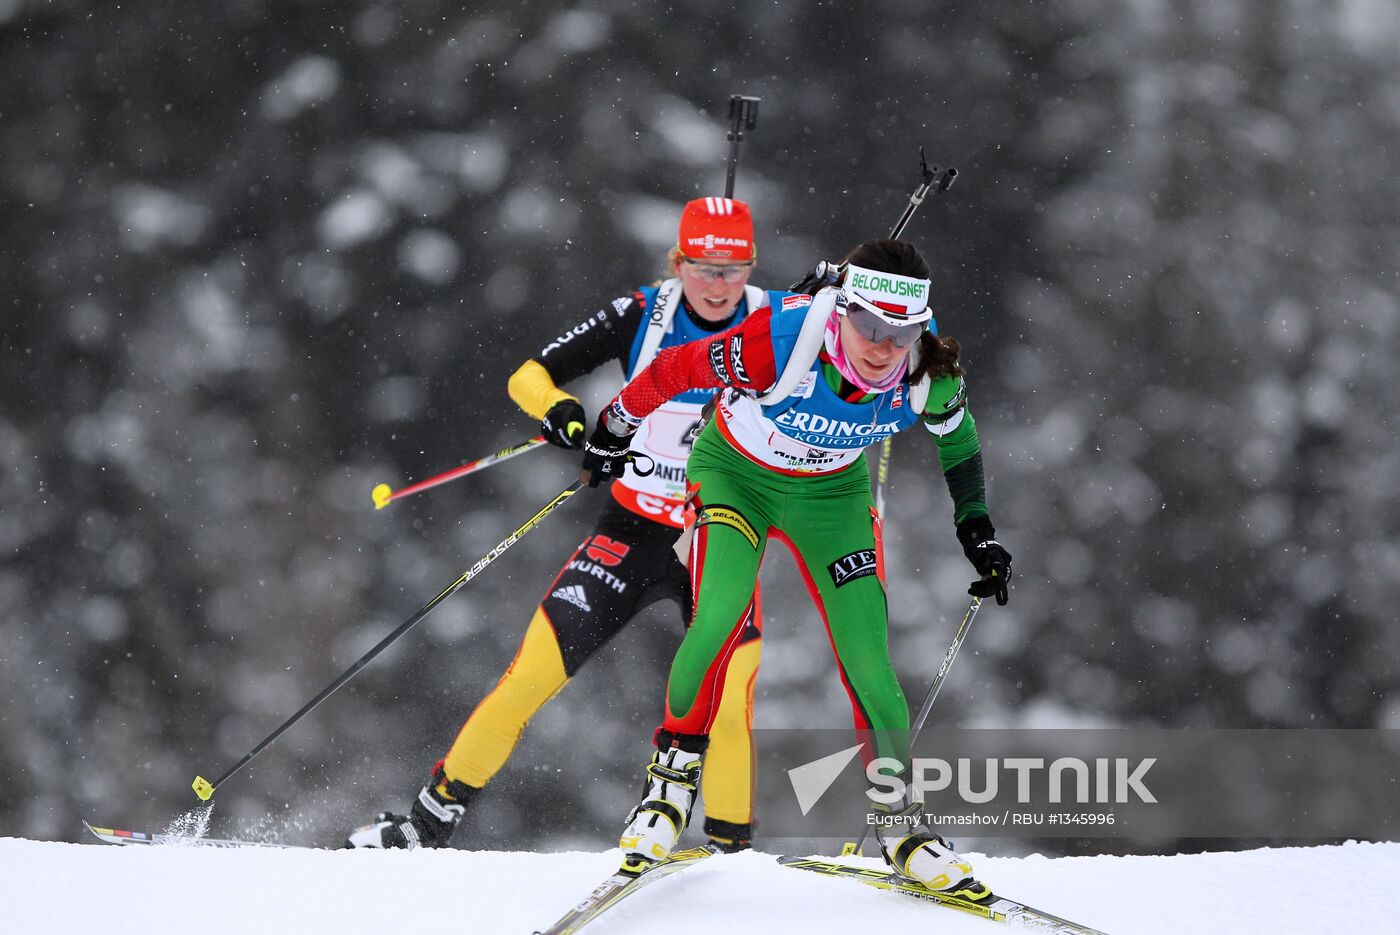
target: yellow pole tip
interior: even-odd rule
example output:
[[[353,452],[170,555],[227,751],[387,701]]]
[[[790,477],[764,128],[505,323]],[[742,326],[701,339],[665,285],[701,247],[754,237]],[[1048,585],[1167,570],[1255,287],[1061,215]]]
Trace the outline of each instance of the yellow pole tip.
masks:
[[[215,790],[213,785],[202,777],[196,776],[194,781],[192,787],[198,797],[203,801],[208,801],[212,796]]]
[[[380,483],[374,487],[371,493],[376,509],[383,509],[391,501],[392,495],[392,490],[388,484]]]

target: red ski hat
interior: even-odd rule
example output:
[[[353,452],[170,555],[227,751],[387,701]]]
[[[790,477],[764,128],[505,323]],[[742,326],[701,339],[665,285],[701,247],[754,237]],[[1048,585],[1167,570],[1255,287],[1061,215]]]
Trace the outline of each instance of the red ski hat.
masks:
[[[754,259],[753,225],[749,207],[743,202],[721,197],[708,197],[694,200],[685,205],[679,225],[678,246],[680,254],[688,259],[700,261],[713,259],[750,261]]]

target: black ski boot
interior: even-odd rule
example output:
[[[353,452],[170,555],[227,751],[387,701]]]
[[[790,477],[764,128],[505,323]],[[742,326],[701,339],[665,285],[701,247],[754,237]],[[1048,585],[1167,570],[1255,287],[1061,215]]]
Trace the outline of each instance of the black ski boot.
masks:
[[[467,800],[478,790],[458,781],[447,782],[440,764],[429,784],[421,789],[407,817],[387,812],[378,815],[374,823],[359,828],[350,834],[345,843],[345,848],[372,848],[395,849],[438,848],[447,847],[453,832],[464,814]]]
[[[735,853],[752,848],[752,827],[751,823],[733,823],[710,817],[706,817],[703,830],[713,844],[725,853]]]

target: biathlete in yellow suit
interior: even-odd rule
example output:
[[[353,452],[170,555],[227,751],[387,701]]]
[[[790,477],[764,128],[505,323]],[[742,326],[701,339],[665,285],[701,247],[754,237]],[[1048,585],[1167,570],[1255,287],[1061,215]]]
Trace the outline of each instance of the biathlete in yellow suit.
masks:
[[[663,402],[637,429],[631,448],[655,461],[655,471],[644,477],[630,470],[616,479],[593,531],[581,543],[546,590],[515,657],[495,688],[476,706],[406,816],[387,813],[348,836],[348,847],[395,848],[443,847],[478,794],[507,761],[529,719],[569,682],[589,658],[643,608],[664,598],[676,601],[688,626],[691,613],[690,577],[672,549],[681,529],[686,498],[685,465],[713,391],[693,391]],[[743,321],[751,311],[767,303],[765,291],[746,285],[755,261],[752,220],[747,204],[716,196],[689,202],[682,211],[677,244],[667,257],[673,278],[617,299],[552,342],[510,377],[508,394],[530,416],[541,419],[545,438],[562,448],[581,449],[589,420],[578,399],[558,387],[617,359],[625,379],[642,371],[660,350],[712,336]],[[751,736],[753,689],[760,657],[761,623],[757,583],[731,622],[740,637],[723,673],[712,674],[724,686],[705,731],[710,737],[704,795],[706,835],[727,851],[750,846],[754,778]]]

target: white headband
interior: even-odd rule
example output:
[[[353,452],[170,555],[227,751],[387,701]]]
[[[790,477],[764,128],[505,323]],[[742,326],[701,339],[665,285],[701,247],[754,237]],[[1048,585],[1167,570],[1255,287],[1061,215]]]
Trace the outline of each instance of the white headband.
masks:
[[[930,280],[872,270],[849,264],[842,287],[849,301],[868,310],[894,325],[922,324],[932,318],[932,311],[928,304]]]

